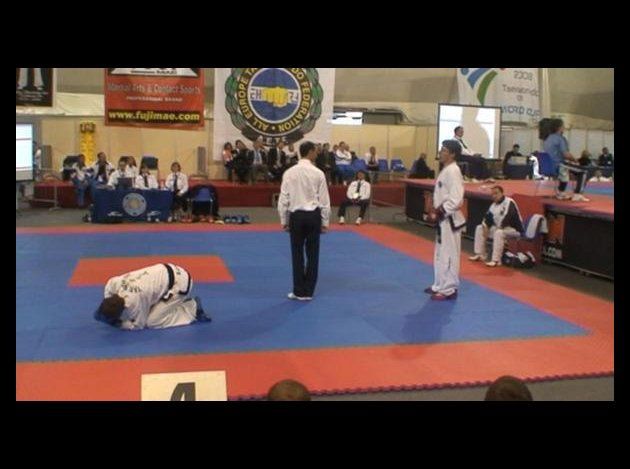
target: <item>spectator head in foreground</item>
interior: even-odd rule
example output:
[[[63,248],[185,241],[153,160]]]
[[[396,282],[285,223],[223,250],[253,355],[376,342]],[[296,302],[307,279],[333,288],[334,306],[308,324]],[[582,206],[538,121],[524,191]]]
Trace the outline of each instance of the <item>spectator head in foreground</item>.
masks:
[[[267,399],[269,401],[310,401],[311,397],[307,388],[302,384],[294,380],[283,380],[273,385],[268,392]]]
[[[502,376],[493,382],[487,391],[485,398],[485,401],[534,401],[531,392],[523,381],[513,376]]]

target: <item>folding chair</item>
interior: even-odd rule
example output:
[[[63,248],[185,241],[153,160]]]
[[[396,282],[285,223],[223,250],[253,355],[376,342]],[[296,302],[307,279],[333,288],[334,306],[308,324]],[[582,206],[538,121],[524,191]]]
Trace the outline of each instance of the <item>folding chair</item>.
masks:
[[[402,159],[392,159],[391,162],[391,172],[392,176],[396,175],[400,177],[405,177],[407,170],[407,169],[404,165]]]
[[[200,185],[194,187],[189,193],[190,196],[189,199],[191,210],[191,216],[195,216],[195,204],[204,203],[209,203],[210,208],[208,216],[211,220],[213,217],[214,206],[215,200],[211,186],[204,185]]]
[[[540,152],[535,156],[537,157],[539,166],[538,171],[541,176],[548,177],[555,181],[558,177],[559,173],[559,164],[555,162],[552,158],[550,154],[544,152]],[[538,195],[539,190],[541,183],[544,183],[544,179],[536,181],[536,186],[535,195]]]
[[[522,252],[522,242],[527,242],[534,243],[539,239],[541,235],[548,233],[548,228],[546,218],[540,214],[532,214],[523,222],[524,231],[517,237],[513,237],[506,240],[506,242],[513,241],[515,245],[516,252]]]
[[[388,176],[388,180],[392,181],[391,180],[391,175],[389,167],[388,160],[385,158],[381,158],[383,159],[378,159],[379,167],[378,171],[380,172],[378,173],[386,173]]]
[[[159,180],[158,158],[154,156],[144,155],[141,160],[140,164],[140,168],[146,164],[149,169],[151,174],[155,176],[156,180],[160,181]]]

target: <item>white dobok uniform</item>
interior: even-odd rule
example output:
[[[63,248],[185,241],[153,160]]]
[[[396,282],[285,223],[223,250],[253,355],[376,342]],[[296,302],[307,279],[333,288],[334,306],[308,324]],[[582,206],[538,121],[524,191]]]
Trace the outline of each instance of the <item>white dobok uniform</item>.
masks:
[[[109,177],[108,186],[115,187],[118,185],[118,180],[122,178],[127,178],[131,179],[132,187],[135,183],[135,176],[133,175],[133,171],[126,167],[125,170],[116,169]]]
[[[146,185],[145,182],[145,176],[141,175],[138,175],[135,180],[135,187],[139,189],[158,189],[158,183],[154,175],[150,174],[146,176]]]
[[[463,179],[460,169],[454,161],[443,168],[438,176],[434,190],[433,203],[435,209],[442,207],[445,212],[444,218],[438,223],[434,257],[434,283],[432,287],[433,291],[448,296],[456,292],[459,286],[459,274],[462,230],[465,228],[466,220],[461,210],[464,194]]]
[[[112,278],[106,284],[103,297],[107,298],[116,294],[125,300],[125,308],[121,316],[121,329],[136,330],[146,328],[164,328],[188,325],[196,320],[197,302],[187,296],[192,288],[193,282],[189,273],[181,267],[173,264],[156,264]]]
[[[183,173],[179,172],[177,173],[170,173],[167,177],[165,183],[166,188],[171,191],[175,191],[175,183],[177,183],[177,189],[175,195],[183,196],[188,190],[188,177]]]

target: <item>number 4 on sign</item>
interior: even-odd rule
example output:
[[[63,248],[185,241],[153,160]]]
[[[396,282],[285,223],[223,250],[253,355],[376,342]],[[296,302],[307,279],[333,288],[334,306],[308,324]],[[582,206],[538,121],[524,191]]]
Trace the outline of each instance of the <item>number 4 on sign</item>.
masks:
[[[152,374],[144,374],[141,378],[141,401],[227,401],[227,392],[225,371],[208,371],[206,372],[168,373]]]

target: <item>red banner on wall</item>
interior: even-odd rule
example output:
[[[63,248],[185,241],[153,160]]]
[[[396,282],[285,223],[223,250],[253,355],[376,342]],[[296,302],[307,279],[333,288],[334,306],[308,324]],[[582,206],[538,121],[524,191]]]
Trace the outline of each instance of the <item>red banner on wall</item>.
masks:
[[[153,127],[198,130],[204,128],[204,79],[203,70],[199,68],[107,68],[105,72],[105,124],[115,126]]]

